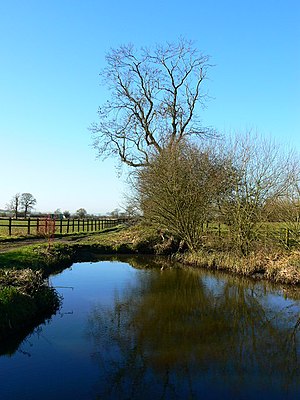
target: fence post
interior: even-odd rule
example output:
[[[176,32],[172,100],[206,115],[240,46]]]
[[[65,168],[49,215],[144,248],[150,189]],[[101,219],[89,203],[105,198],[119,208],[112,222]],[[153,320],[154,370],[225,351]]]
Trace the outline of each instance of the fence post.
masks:
[[[60,218],[60,234],[62,234],[62,218]]]
[[[11,236],[12,232],[12,219],[13,218],[9,217],[9,224],[8,228],[9,232],[9,236]]]
[[[39,218],[37,218],[36,231],[38,235],[39,233]]]
[[[69,233],[69,230],[70,220],[68,217],[67,222],[67,233]]]
[[[29,216],[28,221],[28,225],[27,234],[30,235],[30,223],[31,221]]]
[[[285,239],[286,247],[289,247],[289,228],[286,228],[286,232]]]

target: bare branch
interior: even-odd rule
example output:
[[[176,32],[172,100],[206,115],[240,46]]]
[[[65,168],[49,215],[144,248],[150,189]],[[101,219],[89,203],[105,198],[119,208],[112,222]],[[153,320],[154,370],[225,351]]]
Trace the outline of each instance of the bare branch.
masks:
[[[100,73],[111,94],[111,99],[100,107],[98,112],[99,122],[91,125],[90,129],[94,140],[93,144],[97,151],[99,156],[106,156],[117,153],[121,160],[131,166],[146,165],[149,161],[149,155],[153,153],[160,153],[164,147],[180,142],[185,136],[205,135],[208,130],[201,127],[195,112],[197,103],[205,101],[205,93],[202,89],[207,70],[210,66],[208,62],[209,58],[199,53],[190,41],[181,39],[176,43],[171,43],[151,49],[142,48],[139,52],[131,45],[124,46],[110,51],[106,58],[108,66]]]

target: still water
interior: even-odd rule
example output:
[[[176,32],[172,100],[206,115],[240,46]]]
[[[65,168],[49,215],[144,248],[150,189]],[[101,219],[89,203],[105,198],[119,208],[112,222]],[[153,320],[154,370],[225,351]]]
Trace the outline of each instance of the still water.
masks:
[[[205,271],[179,269],[166,263],[160,264],[151,259],[132,258],[124,261],[109,260],[92,263],[78,263],[49,279],[63,297],[62,309],[51,320],[37,328],[35,332],[25,339],[14,354],[0,356],[0,400],[35,399],[211,399],[299,399],[300,391],[300,313],[300,291],[286,292],[282,289]]]

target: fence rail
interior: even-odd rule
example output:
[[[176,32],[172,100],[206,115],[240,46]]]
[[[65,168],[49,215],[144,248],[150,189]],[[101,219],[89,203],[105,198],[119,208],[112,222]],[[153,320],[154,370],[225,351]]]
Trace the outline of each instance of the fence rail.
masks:
[[[50,217],[44,217],[20,219],[0,217],[0,236],[37,235],[49,237],[58,234],[64,234],[82,232],[95,232],[122,224],[131,220],[127,218],[101,218],[79,219],[75,218],[67,219],[57,219]],[[270,223],[260,228],[256,233],[257,239],[262,242],[266,242],[270,241],[278,243],[286,247],[290,247],[291,245],[300,244],[300,229],[295,230],[283,225],[277,226]],[[215,222],[203,224],[202,230],[203,238],[212,238],[216,241],[224,240],[230,242],[232,241],[232,233],[229,226]]]
[[[299,226],[295,227],[291,226],[291,224],[287,225],[286,223],[267,223],[263,224],[253,232],[253,239],[266,244],[270,242],[276,243],[282,245],[287,248],[296,245],[300,245],[300,231]],[[234,235],[229,226],[219,223],[210,223],[206,222],[208,223],[203,224],[202,229],[203,237],[210,237],[217,241],[220,240],[226,241],[229,243],[233,241],[236,236]]]
[[[93,232],[100,231],[107,228],[114,227],[127,221],[123,218],[104,218],[82,219],[57,219],[49,217],[40,218],[28,218],[24,219],[4,218],[0,218],[0,236],[6,235],[10,236],[17,235],[42,235],[84,232]]]

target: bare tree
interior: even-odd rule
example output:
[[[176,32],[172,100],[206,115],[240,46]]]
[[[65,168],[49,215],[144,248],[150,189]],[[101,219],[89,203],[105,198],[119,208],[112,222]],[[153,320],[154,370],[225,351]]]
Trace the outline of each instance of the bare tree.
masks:
[[[7,205],[7,208],[8,210],[13,212],[16,219],[18,218],[20,206],[21,206],[21,195],[22,194],[18,193],[14,195],[11,200]]]
[[[129,195],[126,200],[126,204],[122,207],[124,216],[134,221],[140,218],[141,214],[140,210],[139,203],[134,197],[132,191],[131,194],[131,198]]]
[[[202,231],[203,224],[207,219],[221,194],[227,190],[227,174],[226,163],[214,154],[211,148],[201,151],[197,146],[182,142],[176,146],[166,148],[160,153],[151,159],[151,164],[137,171],[137,190],[140,200],[140,206],[147,221],[169,231],[172,234],[184,241],[190,250],[196,250],[201,243]]]
[[[177,43],[169,43],[164,46],[157,45],[154,49],[143,48],[139,51],[135,49],[133,45],[128,45],[112,50],[106,57],[107,67],[100,73],[111,94],[111,99],[98,109],[99,122],[92,124],[91,128],[94,147],[97,151],[99,156],[117,155],[121,161],[132,167],[137,167],[147,165],[151,154],[161,152],[164,147],[176,144],[186,137],[207,135],[212,133],[211,129],[203,128],[197,114],[198,106],[204,106],[207,94],[202,87],[209,67],[209,57],[200,53],[194,46],[192,42],[181,38]]]
[[[26,218],[31,209],[34,207],[37,201],[31,193],[22,193],[20,200],[20,203],[22,208],[24,212],[24,217]]]
[[[271,140],[265,139],[257,134],[253,134],[249,132],[243,135],[238,135],[231,140],[227,152],[231,158],[231,163],[233,170],[231,176],[232,180],[230,185],[231,191],[227,192],[227,196],[222,203],[221,208],[224,216],[230,226],[235,245],[240,250],[242,254],[246,254],[251,250],[251,246],[255,240],[259,228],[262,223],[268,219],[267,210],[271,211],[271,207],[265,207],[272,202],[278,202],[281,198],[285,197],[298,169],[296,160],[291,152],[285,152],[284,149]]]

